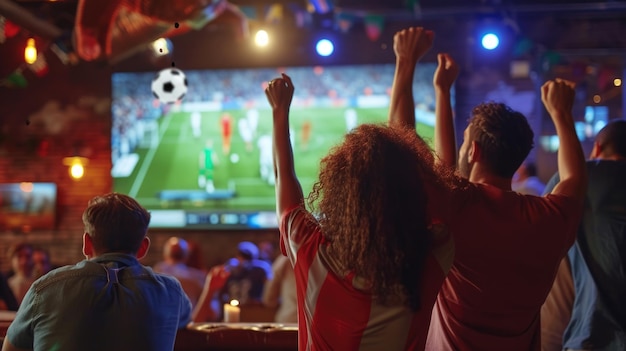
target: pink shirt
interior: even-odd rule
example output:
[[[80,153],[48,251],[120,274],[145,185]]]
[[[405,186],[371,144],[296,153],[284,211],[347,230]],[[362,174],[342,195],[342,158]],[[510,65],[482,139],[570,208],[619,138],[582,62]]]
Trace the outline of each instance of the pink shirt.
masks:
[[[298,306],[299,350],[386,350],[423,350],[425,342],[431,311],[439,289],[451,264],[454,252],[454,246],[446,230],[437,230],[435,234],[435,247],[427,258],[422,281],[421,309],[414,313],[406,305],[384,306],[377,304],[372,296],[363,286],[358,277],[354,277],[350,272],[342,272],[337,262],[325,252],[325,241],[314,218],[300,206],[284,213],[280,222],[281,242],[281,250],[290,260],[294,268],[296,279]]]

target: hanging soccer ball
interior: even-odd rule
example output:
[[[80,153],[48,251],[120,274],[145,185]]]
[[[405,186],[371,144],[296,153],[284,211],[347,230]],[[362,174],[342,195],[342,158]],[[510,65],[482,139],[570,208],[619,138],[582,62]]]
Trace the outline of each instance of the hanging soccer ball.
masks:
[[[175,68],[168,68],[160,71],[155,77],[152,82],[151,88],[154,96],[163,103],[170,104],[174,103],[183,99],[188,90],[186,77],[183,71]]]

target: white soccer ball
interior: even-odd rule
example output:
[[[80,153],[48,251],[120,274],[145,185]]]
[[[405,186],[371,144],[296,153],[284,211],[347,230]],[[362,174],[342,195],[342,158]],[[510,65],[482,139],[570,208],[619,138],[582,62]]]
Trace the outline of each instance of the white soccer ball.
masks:
[[[171,104],[176,102],[182,100],[187,92],[187,81],[184,72],[176,68],[168,68],[160,71],[155,77],[152,82],[151,87],[153,95],[162,103]]]

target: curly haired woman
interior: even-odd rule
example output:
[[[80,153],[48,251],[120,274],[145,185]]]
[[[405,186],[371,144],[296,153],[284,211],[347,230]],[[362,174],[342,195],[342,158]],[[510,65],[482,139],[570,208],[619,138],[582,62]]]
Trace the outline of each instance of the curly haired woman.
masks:
[[[433,304],[453,258],[453,244],[442,225],[433,224],[426,206],[437,193],[424,187],[425,182],[451,188],[454,183],[446,181],[446,172],[437,168],[430,149],[411,129],[376,125],[361,125],[354,130],[322,160],[319,179],[308,199],[308,212],[300,184],[295,174],[292,149],[289,138],[289,110],[294,91],[291,79],[284,74],[267,85],[266,94],[273,110],[274,128],[273,136],[276,179],[277,211],[280,220],[281,250],[290,260],[296,275],[298,302],[299,350],[423,350]],[[432,45],[432,32],[421,31],[399,32],[395,39],[399,47],[411,46],[414,57],[420,58]],[[396,91],[391,98],[403,100],[405,92]],[[400,74],[414,75],[412,70]]]

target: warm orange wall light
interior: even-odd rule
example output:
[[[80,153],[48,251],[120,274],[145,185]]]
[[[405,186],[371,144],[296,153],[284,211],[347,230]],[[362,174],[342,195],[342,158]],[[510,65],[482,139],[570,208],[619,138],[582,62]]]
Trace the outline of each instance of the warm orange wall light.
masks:
[[[31,64],[33,64],[37,59],[37,50],[35,46],[35,41],[32,37],[27,40],[27,44],[25,49],[24,56],[26,63]]]
[[[83,157],[73,156],[75,157],[65,157],[63,160],[63,164],[69,167],[69,173],[71,177],[75,180],[79,180],[83,177],[85,172],[84,168],[88,163],[88,159]]]

